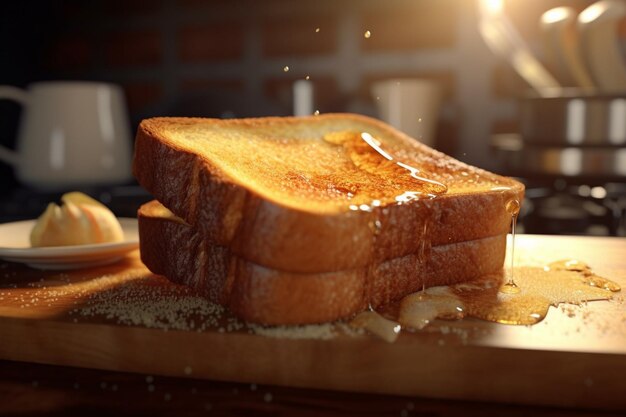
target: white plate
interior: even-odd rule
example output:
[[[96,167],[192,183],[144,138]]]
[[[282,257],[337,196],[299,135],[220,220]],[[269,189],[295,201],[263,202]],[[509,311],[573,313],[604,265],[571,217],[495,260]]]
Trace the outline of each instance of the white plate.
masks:
[[[76,269],[107,264],[118,261],[126,254],[139,246],[139,242],[137,220],[132,218],[119,218],[124,234],[124,241],[120,242],[69,246],[45,247],[34,248],[30,246],[30,232],[36,221],[31,220],[0,224],[0,259],[12,262],[23,263],[31,267],[39,269],[62,270]]]

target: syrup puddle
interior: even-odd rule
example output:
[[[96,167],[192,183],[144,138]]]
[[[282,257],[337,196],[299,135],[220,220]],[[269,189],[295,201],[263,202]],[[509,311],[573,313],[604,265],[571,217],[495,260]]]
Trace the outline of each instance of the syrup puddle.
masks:
[[[578,260],[562,260],[550,264],[543,268],[531,267],[516,267],[515,283],[517,291],[513,293],[502,291],[502,287],[508,285],[508,279],[502,274],[490,274],[470,282],[448,286],[433,287],[404,297],[398,304],[388,306],[382,309],[380,314],[369,311],[367,317],[361,313],[351,322],[351,326],[369,329],[375,326],[368,321],[375,321],[377,327],[388,326],[382,330],[377,328],[375,334],[388,334],[399,326],[406,329],[422,329],[436,319],[448,320],[469,317],[505,324],[520,325],[531,325],[542,321],[546,316],[550,306],[557,306],[562,303],[577,305],[590,301],[611,299],[614,292],[620,292],[619,284],[594,274],[590,267]],[[373,314],[385,319],[386,321],[374,318]]]

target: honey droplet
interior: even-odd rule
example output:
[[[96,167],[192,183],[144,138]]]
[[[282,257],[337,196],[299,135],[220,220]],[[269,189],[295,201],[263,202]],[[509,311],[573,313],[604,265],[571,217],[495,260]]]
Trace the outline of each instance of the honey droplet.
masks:
[[[284,66],[283,70],[284,72],[288,72],[290,70],[289,66]]]
[[[519,287],[514,281],[510,280],[501,287],[500,290],[502,293],[509,294],[516,294],[520,292],[520,288]]]
[[[320,32],[320,28],[318,26],[315,30],[316,33],[319,33]]]
[[[308,74],[305,78],[305,80],[310,80],[310,76]]]
[[[317,116],[321,113],[320,112],[319,110],[315,110],[313,114],[313,115]]]
[[[369,222],[368,221],[368,226],[374,235],[375,236],[379,235],[382,228],[382,224],[380,220],[374,220]]]
[[[567,259],[565,260],[561,260],[553,262],[548,264],[546,268],[548,270],[561,270],[581,272],[587,271],[591,271],[591,268],[585,263],[578,260]]]
[[[582,278],[582,282],[590,286],[600,288],[614,292],[620,291],[621,287],[616,283],[607,279],[594,274],[590,267],[585,263],[578,260],[568,259],[570,260],[562,260],[550,263],[544,269],[547,271],[571,271],[580,273]]]
[[[331,132],[324,134],[322,139],[326,142],[330,144],[337,145],[341,145],[346,142],[350,140],[352,133],[350,132],[341,131],[337,132]]]
[[[621,286],[614,282],[607,279],[594,274],[586,275],[583,282],[590,286],[600,288],[614,292],[618,292],[621,291]]]
[[[404,203],[421,198],[422,193],[418,191],[405,191],[405,192],[395,197],[395,199],[398,203],[399,204]]]
[[[436,287],[412,294],[402,299],[399,312],[398,321],[401,326],[416,329],[422,329],[437,318],[446,319],[459,319],[464,317],[464,308],[460,299],[446,287]]]
[[[364,37],[367,39],[369,39],[371,36],[371,32],[368,30],[367,29],[364,33]]]
[[[397,338],[401,329],[401,325],[394,321],[388,319],[373,311],[365,311],[357,315],[349,324],[351,327],[362,328],[390,343],[393,343]]]
[[[515,199],[508,200],[505,206],[506,211],[513,216],[517,216],[519,214],[520,208],[520,204],[519,200]]]

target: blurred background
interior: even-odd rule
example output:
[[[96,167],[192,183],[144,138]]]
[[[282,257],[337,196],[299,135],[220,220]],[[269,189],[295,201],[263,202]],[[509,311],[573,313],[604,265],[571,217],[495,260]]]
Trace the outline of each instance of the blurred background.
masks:
[[[145,117],[165,115],[217,117],[241,117],[294,114],[294,82],[308,79],[312,95],[305,95],[311,109],[325,112],[352,112],[381,117],[380,98],[371,93],[375,83],[385,80],[421,79],[434,83],[441,97],[432,141],[434,147],[467,163],[522,179],[528,188],[521,226],[525,232],[625,236],[626,158],[622,156],[626,141],[588,143],[580,138],[569,144],[547,138],[545,143],[524,143],[525,122],[524,109],[537,95],[505,56],[490,49],[481,30],[481,3],[474,0],[318,0],[311,2],[280,0],[246,0],[230,1],[173,0],[3,2],[0,13],[0,84],[23,88],[42,80],[86,80],[117,84],[124,90],[131,140],[138,122]],[[583,0],[506,0],[489,2],[504,15],[533,55],[554,74],[559,70],[550,61],[540,23],[543,12],[558,6],[568,6],[580,12],[594,2]],[[0,222],[36,217],[57,191],[38,189],[17,179],[15,169],[0,162]],[[120,184],[84,186],[88,192],[111,206],[118,215],[133,216],[137,206],[150,198],[131,179]],[[11,149],[16,147],[22,107],[14,102],[0,99],[0,143]],[[619,18],[614,32],[620,51],[626,43],[626,24]],[[620,93],[595,91],[593,97],[621,99]],[[626,109],[614,110],[626,126]],[[568,128],[556,126],[555,137]]]

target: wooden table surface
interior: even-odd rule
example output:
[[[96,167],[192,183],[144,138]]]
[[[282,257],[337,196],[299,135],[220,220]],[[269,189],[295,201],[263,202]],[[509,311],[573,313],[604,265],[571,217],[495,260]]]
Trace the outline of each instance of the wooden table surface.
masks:
[[[395,396],[234,383],[195,379],[164,377],[57,366],[29,364],[20,362],[0,361],[0,416],[195,416],[332,416],[386,416],[401,417],[406,416],[435,417],[461,416],[466,417],[528,417],[612,417],[625,416],[623,411],[604,411],[589,409],[578,409],[436,399],[412,396]]]
[[[161,414],[272,415],[535,415],[622,415],[626,408],[626,397],[618,394],[626,391],[626,311],[621,293],[611,302],[595,302],[575,309],[552,308],[546,320],[532,327],[508,326],[472,320],[434,323],[427,332],[404,335],[392,346],[368,336],[347,339],[290,341],[238,333],[221,335],[214,331],[176,333],[179,343],[171,343],[174,334],[138,326],[121,326],[99,317],[75,324],[73,316],[66,314],[74,305],[66,299],[41,304],[39,308],[22,308],[7,300],[31,295],[29,287],[39,275],[52,284],[52,277],[15,264],[0,263],[0,415],[68,415],[103,414],[146,415]],[[626,286],[626,240],[617,238],[521,236],[517,243],[518,264],[535,266],[567,256],[588,262],[595,271]],[[263,350],[289,358],[303,357],[306,366],[264,359]],[[103,275],[103,269],[75,274],[74,286]],[[141,271],[141,265],[131,259],[115,267]],[[221,359],[225,349],[237,357],[238,366]],[[186,372],[185,363],[193,363],[193,374]]]

